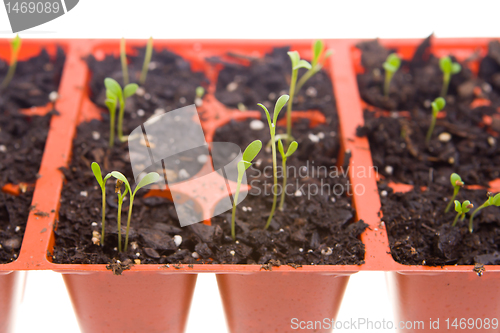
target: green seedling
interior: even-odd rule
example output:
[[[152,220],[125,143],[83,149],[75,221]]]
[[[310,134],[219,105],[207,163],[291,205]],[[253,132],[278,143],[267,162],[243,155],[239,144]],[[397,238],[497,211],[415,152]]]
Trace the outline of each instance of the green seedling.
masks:
[[[385,71],[384,92],[384,96],[387,97],[389,96],[390,84],[394,75],[400,67],[401,63],[401,58],[395,53],[393,53],[388,56],[386,60],[383,64],[383,67]]]
[[[105,230],[105,219],[106,199],[106,190],[105,188],[107,180],[112,176],[110,175],[112,174],[108,173],[103,180],[100,166],[95,162],[91,163],[91,168],[96,179],[101,189],[102,193],[102,223],[101,242],[101,246],[104,246]]]
[[[123,136],[123,120],[125,104],[126,99],[134,95],[138,88],[137,84],[133,83],[126,85],[123,90],[117,81],[111,78],[106,78],[104,82],[106,89],[106,95],[107,97],[106,104],[108,107],[113,109],[113,111],[110,111],[110,121],[112,122],[111,129],[112,133],[110,133],[114,138],[114,110],[118,101],[119,107],[118,130],[118,136],[122,142],[126,140]],[[110,146],[113,146],[113,141],[110,137]]]
[[[462,204],[457,200],[454,201],[455,206],[455,210],[457,213],[453,223],[452,226],[453,227],[455,226],[457,222],[459,217],[461,217],[461,221],[463,221],[465,217],[465,214],[471,210],[474,206],[473,205],[469,200],[465,200]]]
[[[129,191],[127,187],[126,188],[122,195],[121,188],[123,184],[124,183],[120,180],[116,180],[115,191],[116,195],[117,193],[118,199],[118,209],[117,218],[118,238],[118,249],[120,253],[122,251],[121,240],[121,217],[122,205],[125,197],[128,192]],[[128,230],[127,233],[128,235]]]
[[[459,192],[460,188],[464,186],[464,184],[461,178],[458,174],[454,173],[452,173],[450,177],[450,182],[454,189],[453,195],[450,201],[445,210],[445,213],[448,213],[456,197]]]
[[[129,183],[125,176],[121,173],[117,171],[113,171],[110,175],[117,179],[117,184],[119,204],[118,213],[118,222],[119,244],[119,250],[121,253],[121,223],[120,219],[121,213],[121,208],[120,199],[123,203],[123,198],[127,192],[130,192],[130,199],[128,215],[124,251],[126,251],[128,245],[129,231],[132,213],[134,199],[136,194],[139,189],[146,186],[157,182],[160,178],[159,174],[155,172],[151,172],[144,176],[136,186],[135,190],[132,191]],[[118,185],[119,181],[120,182],[125,185],[126,189],[123,195],[120,198],[120,193]]]
[[[301,68],[305,68],[309,70],[312,68],[311,64],[305,60],[301,59],[299,53],[296,51],[289,51],[288,54],[291,60],[292,68],[292,74],[290,84],[289,92],[290,100],[287,107],[287,140],[289,143],[293,139],[291,131],[292,125],[292,121],[291,117],[292,107],[296,86],[298,71]]]
[[[251,166],[253,160],[257,155],[260,151],[262,147],[262,142],[259,140],[255,140],[247,146],[242,156],[242,160],[238,162],[237,167],[238,172],[237,185],[233,203],[232,215],[231,226],[231,233],[233,240],[236,240],[235,231],[235,220],[236,208],[242,180],[246,170]]]
[[[449,56],[448,56],[441,58],[439,62],[440,68],[443,73],[443,84],[440,96],[444,98],[447,94],[450,80],[451,79],[451,75],[459,73],[461,70],[461,65],[458,63],[454,63]]]
[[[120,55],[123,78],[123,81],[125,86],[129,84],[129,80],[128,69],[126,53],[126,43],[124,38],[122,38],[120,44]]]
[[[114,145],[115,129],[115,124],[116,108],[118,101],[117,102],[118,97],[112,93],[110,89],[106,89],[106,92],[107,98],[105,101],[105,103],[109,111],[110,117],[110,132],[109,143],[109,147],[111,147]]]
[[[331,50],[325,50],[324,44],[322,40],[316,40],[313,44],[312,50],[313,52],[313,58],[311,62],[311,67],[299,80],[296,87],[296,91],[298,92],[308,80],[312,77],[322,69],[327,58],[331,56],[332,52]]]
[[[283,211],[283,208],[285,197],[287,181],[287,170],[286,166],[287,158],[291,156],[297,149],[299,144],[295,141],[294,141],[290,144],[287,151],[285,153],[284,149],[283,144],[281,140],[278,140],[278,149],[281,155],[282,159],[283,181],[282,190],[279,208],[280,211]]]
[[[6,88],[12,79],[15,73],[17,65],[18,60],[18,56],[22,42],[18,34],[16,36],[11,42],[11,58],[9,67],[7,73],[0,86],[0,90],[2,90]]]
[[[437,97],[431,104],[432,108],[432,114],[431,123],[428,130],[426,137],[426,144],[428,145],[431,139],[432,135],[436,122],[438,113],[443,110],[446,104],[445,99],[441,97]]]
[[[139,83],[143,86],[144,85],[146,80],[150,62],[151,62],[152,55],[153,49],[153,39],[154,38],[150,37],[147,43],[144,61],[141,74],[140,77]]]
[[[272,151],[273,167],[273,176],[274,180],[273,189],[273,203],[271,211],[265,227],[266,230],[271,223],[276,208],[277,198],[277,193],[276,189],[277,185],[277,166],[276,143],[275,138],[277,118],[284,105],[288,102],[290,97],[287,95],[283,95],[278,98],[274,110],[273,119],[271,120],[270,114],[265,106],[259,103],[258,105],[265,111],[269,126],[270,130],[271,142]]]
[[[195,91],[196,97],[197,98],[201,99],[204,95],[205,94],[205,90],[202,86],[198,86]]]
[[[473,231],[473,219],[476,214],[482,209],[491,206],[495,206],[499,207],[500,205],[500,193],[496,194],[495,196],[490,192],[488,192],[488,198],[482,205],[475,209],[473,213],[471,214],[469,222],[469,232],[472,233]]]

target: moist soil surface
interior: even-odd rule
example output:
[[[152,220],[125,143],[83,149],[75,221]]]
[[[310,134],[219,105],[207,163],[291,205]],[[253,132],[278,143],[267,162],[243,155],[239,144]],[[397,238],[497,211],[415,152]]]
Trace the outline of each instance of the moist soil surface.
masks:
[[[140,190],[134,201],[128,250],[121,253],[117,252],[117,200],[114,191],[114,181],[108,181],[107,196],[105,243],[103,247],[91,238],[101,232],[101,192],[90,168],[90,162],[97,161],[105,173],[120,169],[131,181],[132,173],[126,147],[115,147],[109,152],[107,146],[106,113],[102,114],[105,122],[95,121],[80,125],[74,143],[73,158],[70,166],[64,170],[66,181],[62,194],[56,237],[56,243],[52,256],[55,263],[113,264],[109,267],[116,268],[116,258],[123,264],[197,264],[201,263],[260,264],[267,269],[283,264],[297,265],[310,264],[361,264],[364,258],[364,245],[358,238],[367,226],[363,221],[355,221],[350,199],[346,194],[350,189],[349,182],[335,167],[338,161],[339,145],[334,100],[331,90],[320,109],[333,109],[331,117],[327,117],[327,123],[310,129],[307,119],[296,123],[293,132],[300,149],[288,160],[288,165],[302,170],[304,176],[289,174],[287,196],[283,213],[277,210],[269,229],[263,230],[273,201],[270,195],[272,177],[269,169],[271,153],[263,149],[254,161],[255,166],[247,170],[248,182],[254,181],[249,195],[237,208],[236,244],[231,238],[230,223],[230,211],[213,218],[211,226],[198,223],[181,229],[174,205],[168,199],[144,195],[146,191]],[[249,126],[253,119],[239,122],[233,121],[217,130],[214,142],[234,142],[244,149],[252,140],[261,139],[264,144],[271,140],[267,129],[253,130]],[[201,84],[196,73],[185,78],[193,83],[188,90],[192,91]],[[128,201],[125,201],[121,217],[128,215]],[[118,59],[114,59],[118,79],[120,69]],[[136,122],[143,122],[152,111],[144,109],[145,117]],[[102,79],[108,75],[101,73],[92,75]],[[122,233],[124,236],[126,220],[122,221]],[[179,104],[174,104],[163,108],[175,109]],[[128,120],[140,118],[128,115]],[[151,100],[156,99],[155,94],[151,92]],[[278,128],[277,133],[284,132],[284,128]],[[101,133],[96,140],[95,130]],[[96,66],[89,60],[91,67],[95,70]],[[173,98],[173,103],[178,103],[178,97]],[[158,60],[157,68],[164,65]],[[113,68],[110,62],[105,68]],[[175,68],[171,75],[175,77]]]
[[[393,79],[389,98],[384,98],[381,87],[384,79],[382,64],[389,53],[397,51],[386,49],[375,41],[360,44],[365,72],[357,76],[361,97],[372,106],[364,111],[365,125],[359,128],[357,134],[368,138],[374,164],[378,169],[381,179],[379,186],[382,204],[383,220],[387,227],[392,255],[397,262],[404,264],[438,266],[460,264],[498,264],[498,220],[495,206],[482,210],[474,219],[474,233],[468,232],[468,219],[451,227],[456,213],[453,205],[448,213],[444,213],[453,191],[449,178],[452,172],[458,173],[466,185],[480,185],[487,186],[489,181],[499,178],[498,164],[500,166],[498,138],[499,131],[497,109],[500,104],[499,99],[500,86],[496,84],[500,71],[499,42],[490,43],[488,56],[480,61],[479,76],[473,75],[468,68],[468,62],[476,59],[468,59],[462,63],[462,71],[452,77],[446,99],[447,105],[438,118],[431,141],[426,145],[425,139],[431,118],[430,102],[440,95],[442,74],[439,68],[439,60],[430,51],[430,39],[426,39],[417,50],[411,62],[405,60]],[[462,190],[457,198],[461,202],[469,199],[477,208],[487,199],[486,190]],[[416,185],[414,190],[406,193],[396,193],[387,185],[389,181]]]
[[[18,62],[15,74],[11,82],[0,94],[0,187],[9,184],[34,184],[37,178],[45,146],[51,116],[58,113],[54,110],[43,116],[28,116],[21,113],[21,109],[25,109],[36,106],[46,106],[49,102],[49,93],[57,92],[66,54],[58,47],[55,57],[51,58],[44,48],[38,56]],[[1,193],[0,208],[1,219],[0,228],[0,263],[7,263],[15,260],[18,256],[31,203],[33,191],[28,189],[16,197],[6,193]],[[0,59],[0,82],[6,75],[10,64]],[[27,186],[22,186],[24,190]]]
[[[458,221],[456,226],[452,226],[456,214],[453,203],[448,213],[444,213],[453,191],[452,187],[435,184],[423,191],[417,189],[406,193],[396,193],[388,186],[381,184],[379,188],[381,194],[382,209],[384,213],[383,220],[386,225],[390,242],[391,254],[396,261],[403,264],[439,266],[448,265],[472,265],[476,263],[496,265],[500,264],[500,222],[498,218],[498,207],[493,206],[482,209],[473,218],[473,234],[468,229],[470,213],[485,202],[487,198],[487,190],[473,190],[461,189],[456,199],[460,201],[470,200],[475,206],[463,221]]]
[[[438,66],[439,59],[433,56],[428,49],[430,41],[426,40],[418,49],[412,61],[404,61],[400,69],[395,75],[391,85],[391,93],[389,99],[385,99],[382,92],[383,76],[382,63],[392,50],[387,50],[374,41],[359,45],[362,52],[362,62],[365,67],[365,73],[357,76],[361,96],[368,103],[381,109],[393,111],[389,113],[374,112],[365,110],[365,126],[358,128],[358,135],[368,137],[374,164],[383,177],[394,182],[426,186],[440,178],[448,178],[452,171],[460,174],[465,183],[485,185],[490,181],[500,177],[500,147],[497,136],[500,131],[496,110],[500,105],[499,90],[481,78],[471,74],[466,62],[462,63],[462,71],[451,78],[446,108],[440,113],[430,143],[426,144],[425,139],[431,120],[430,102],[439,96],[442,83],[442,74]],[[487,100],[488,106],[476,104],[479,99],[483,101]],[[485,118],[494,119],[487,124]]]

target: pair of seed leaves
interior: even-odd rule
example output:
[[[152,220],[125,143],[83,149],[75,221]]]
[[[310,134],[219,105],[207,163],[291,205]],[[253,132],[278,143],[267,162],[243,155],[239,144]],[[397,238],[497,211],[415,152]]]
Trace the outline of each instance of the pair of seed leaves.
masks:
[[[159,174],[155,172],[150,172],[140,180],[135,189],[133,193],[130,186],[130,185],[126,177],[121,173],[117,171],[112,172],[107,174],[103,180],[100,166],[95,162],[91,163],[91,168],[95,177],[101,188],[104,188],[106,181],[112,176],[117,179],[121,181],[125,184],[127,190],[134,196],[137,191],[141,188],[146,186],[157,182],[160,178]],[[127,194],[125,192],[123,195]]]
[[[456,74],[460,72],[461,70],[461,65],[458,63],[453,62],[449,56],[445,56],[445,57],[440,58],[439,63],[440,68],[443,73],[450,74]]]
[[[138,85],[134,83],[127,84],[122,91],[122,89],[120,85],[117,81],[111,78],[105,78],[104,82],[106,89],[106,96],[107,98],[105,102],[106,106],[111,110],[115,110],[118,102],[123,103],[128,98],[135,94],[138,88]]]
[[[248,145],[243,154],[242,159],[238,164],[238,171],[240,175],[251,166],[251,162],[257,155],[260,151],[262,147],[262,143],[260,140],[256,140]],[[283,95],[279,97],[276,103],[272,121],[270,115],[266,107],[259,103],[258,105],[265,111],[268,122],[270,128],[271,136],[274,137],[275,133],[277,119],[280,112],[289,99],[289,95]],[[278,148],[283,158],[291,156],[296,150],[298,146],[297,142],[292,142],[289,147],[287,152],[285,154],[283,145],[280,139],[278,142]]]

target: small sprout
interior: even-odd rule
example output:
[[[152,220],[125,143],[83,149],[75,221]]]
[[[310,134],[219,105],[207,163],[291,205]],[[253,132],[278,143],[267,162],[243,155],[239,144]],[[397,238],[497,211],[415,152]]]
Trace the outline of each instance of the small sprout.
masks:
[[[125,40],[126,39],[122,38],[120,44],[120,55],[123,78],[123,81],[125,86],[129,84],[129,80],[128,69],[126,54],[126,45]]]
[[[305,60],[301,59],[299,53],[296,51],[289,51],[288,54],[291,60],[292,68],[292,74],[291,78],[289,91],[290,101],[287,107],[287,140],[288,142],[292,140],[292,136],[291,132],[292,122],[291,117],[292,107],[295,91],[298,73],[299,68],[305,68],[309,70],[312,68],[311,64]]]
[[[104,246],[105,228],[105,219],[106,199],[106,192],[105,188],[107,180],[112,176],[108,173],[103,180],[100,167],[97,162],[92,162],[91,167],[92,171],[98,183],[101,188],[102,194],[102,223],[101,242],[101,246]]]
[[[445,210],[445,213],[448,213],[460,189],[460,188],[464,186],[464,184],[461,178],[458,174],[454,173],[452,173],[450,177],[450,182],[454,189],[453,195]]]
[[[194,101],[196,106],[201,106],[203,105],[203,101],[202,99],[205,93],[205,89],[201,86],[198,86],[195,91],[195,101]]]
[[[120,253],[122,248],[121,245],[121,217],[122,205],[125,197],[128,192],[128,188],[125,189],[125,190],[122,195],[121,188],[122,184],[123,185],[122,181],[117,179],[115,187],[115,193],[117,194],[118,198],[118,209],[117,218],[118,238],[118,250]]]
[[[455,208],[455,212],[456,210],[457,214],[452,225],[453,228],[456,224],[460,215],[461,221],[463,221],[465,217],[465,214],[471,210],[474,206],[473,205],[469,200],[465,200],[461,205],[458,200],[454,200]]]
[[[121,203],[123,202],[123,198],[127,192],[130,192],[130,199],[128,215],[124,251],[128,250],[127,249],[130,225],[133,206],[133,202],[136,194],[139,189],[146,186],[157,182],[160,178],[159,174],[155,172],[151,172],[142,178],[136,186],[135,190],[132,191],[129,183],[125,176],[121,173],[117,171],[113,171],[110,175],[117,179],[117,186],[115,192],[117,191],[119,200],[118,215],[118,231],[119,239],[118,237],[119,244],[118,248],[121,253],[121,223],[120,219],[121,213]],[[120,190],[121,184],[125,184],[126,189],[123,195],[120,198]]]
[[[443,73],[443,84],[440,96],[444,98],[446,97],[448,90],[449,83],[451,78],[451,75],[456,74],[458,74],[461,70],[461,65],[458,63],[454,63],[449,56],[447,56],[440,59],[439,64],[440,68]]]
[[[285,197],[287,181],[287,170],[286,166],[287,158],[289,157],[297,150],[298,144],[295,140],[289,146],[287,151],[285,153],[284,149],[283,144],[281,140],[279,140],[278,143],[278,149],[282,157],[282,167],[284,176],[283,177],[283,181],[282,190],[279,208],[280,211],[283,211],[283,208]]]
[[[438,97],[431,103],[432,109],[432,114],[431,123],[426,136],[426,144],[428,145],[432,136],[432,135],[435,125],[438,113],[443,110],[446,104],[446,102],[444,98],[440,97]]]
[[[385,72],[384,93],[385,97],[389,97],[390,84],[394,75],[400,67],[401,63],[401,58],[395,53],[391,53],[387,58],[383,65]]]
[[[500,205],[500,193],[499,193],[494,196],[490,191],[486,194],[488,195],[488,199],[480,206],[474,210],[470,217],[469,224],[469,232],[472,233],[473,231],[473,220],[474,216],[478,213],[478,211],[484,208],[491,206],[495,206],[499,207]]]
[[[313,44],[312,48],[313,52],[313,58],[311,62],[311,67],[299,80],[296,87],[296,91],[298,92],[308,80],[323,68],[325,62],[332,54],[331,50],[325,50],[324,44],[322,40],[316,40]]]
[[[204,96],[205,92],[205,90],[202,86],[198,86],[195,91],[196,93],[196,98],[200,98],[200,99]]]
[[[104,82],[106,89],[106,94],[107,98],[105,103],[110,111],[110,146],[112,146],[114,141],[114,120],[117,101],[119,104],[118,133],[118,136],[122,142],[126,140],[123,136],[123,119],[126,99],[134,95],[138,88],[137,84],[133,83],[126,85],[123,90],[117,81],[111,78],[106,78]]]
[[[153,49],[153,39],[154,38],[150,37],[147,43],[144,61],[142,70],[139,81],[140,85],[144,85],[146,80],[150,62],[151,62],[152,55]]]
[[[275,136],[277,119],[280,112],[284,106],[289,100],[290,96],[286,95],[283,95],[278,98],[274,110],[273,119],[271,120],[270,114],[265,106],[259,103],[258,105],[265,111],[269,126],[270,130],[271,142],[272,151],[274,184],[273,185],[273,203],[271,211],[265,227],[266,230],[270,225],[276,208],[277,200],[277,193],[276,189],[277,185],[277,166],[276,145]],[[298,52],[297,55],[298,58]]]
[[[242,156],[242,160],[238,162],[237,166],[238,174],[236,191],[234,197],[232,213],[231,228],[231,233],[233,240],[236,240],[235,231],[235,222],[236,206],[238,202],[238,198],[240,190],[241,183],[246,170],[251,166],[253,160],[257,155],[260,151],[262,147],[262,142],[259,140],[255,140],[247,146]]]
[[[11,56],[9,68],[7,73],[5,77],[0,85],[0,90],[2,90],[6,88],[12,79],[15,73],[17,65],[18,60],[18,56],[22,42],[18,34],[16,36],[11,42]]]

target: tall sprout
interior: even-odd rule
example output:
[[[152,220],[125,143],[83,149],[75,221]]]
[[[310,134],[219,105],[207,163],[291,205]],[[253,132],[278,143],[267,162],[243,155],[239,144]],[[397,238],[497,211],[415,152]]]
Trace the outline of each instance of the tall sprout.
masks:
[[[154,38],[150,37],[147,43],[144,61],[141,74],[140,77],[139,84],[144,85],[146,80],[149,67],[149,65],[151,61],[153,50],[153,39]]]
[[[126,53],[126,45],[125,38],[122,38],[120,44],[120,55],[121,63],[123,78],[124,86],[128,85],[129,83],[128,67]]]
[[[276,103],[272,120],[268,111],[265,106],[259,103],[258,105],[265,111],[269,126],[270,131],[272,152],[273,168],[273,181],[274,179],[273,188],[273,202],[271,211],[265,227],[266,230],[270,225],[276,208],[277,200],[277,192],[276,188],[278,184],[277,179],[277,164],[276,143],[275,139],[277,118],[284,105],[288,102],[290,97],[287,95],[283,95],[279,97]]]
[[[292,72],[289,91],[290,101],[287,107],[287,141],[290,142],[293,138],[291,133],[292,123],[291,114],[297,79],[298,74],[298,70],[301,68],[312,69],[311,65],[306,60],[300,59],[300,54],[296,51],[289,51],[288,54],[291,60],[292,68]]]

